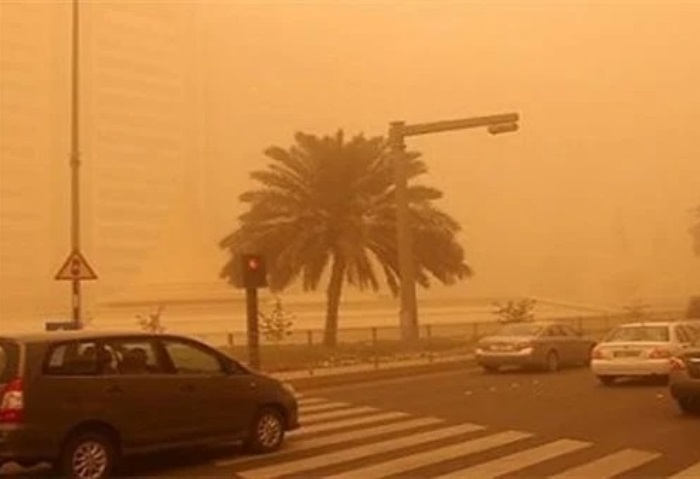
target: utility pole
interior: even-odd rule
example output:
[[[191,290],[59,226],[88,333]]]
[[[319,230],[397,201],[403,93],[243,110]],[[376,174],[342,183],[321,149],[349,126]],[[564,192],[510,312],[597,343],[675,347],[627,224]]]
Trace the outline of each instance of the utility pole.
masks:
[[[406,137],[471,128],[486,127],[492,135],[517,131],[519,118],[517,112],[497,115],[410,125],[400,121],[390,123],[388,135],[390,152],[393,164],[395,187],[398,262],[400,279],[400,308],[399,315],[402,341],[411,342],[418,340],[419,336],[418,312],[416,295],[415,272],[416,263],[412,247],[412,236],[410,216],[410,205],[408,199],[408,180],[406,147],[405,142]]]
[[[80,121],[79,110],[80,106],[79,97],[79,46],[80,42],[79,29],[80,24],[79,9],[79,0],[72,0],[72,49],[71,54],[72,62],[71,103],[71,146],[70,159],[71,181],[71,251],[67,259],[55,277],[58,280],[70,280],[72,285],[71,292],[71,311],[72,321],[63,325],[63,329],[80,329],[84,326],[82,318],[81,280],[95,280],[97,276],[81,254],[80,229],[80,157],[79,146]]]
[[[79,39],[79,0],[73,0],[72,70],[72,94],[71,147],[71,209],[72,213],[71,238],[71,248],[73,253],[80,252],[80,184],[79,121]],[[79,276],[75,274],[72,280],[72,318],[75,330],[83,327],[81,313],[81,285]]]

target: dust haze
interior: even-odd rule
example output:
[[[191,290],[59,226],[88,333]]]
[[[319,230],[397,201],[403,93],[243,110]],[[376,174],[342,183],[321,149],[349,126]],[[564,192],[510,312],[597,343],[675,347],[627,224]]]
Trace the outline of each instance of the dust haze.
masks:
[[[700,38],[700,4],[692,2],[522,2],[377,1],[253,2],[83,2],[81,21],[81,131],[83,252],[101,278],[84,286],[89,304],[172,289],[190,297],[229,288],[217,277],[226,257],[217,242],[233,229],[242,208],[237,196],[252,185],[248,174],[267,163],[262,151],[270,145],[289,147],[296,131],[324,135],[343,129],[347,134],[385,135],[390,121],[423,122],[516,111],[521,114],[520,132],[493,137],[480,129],[409,139],[409,149],[420,151],[431,170],[423,181],[444,191],[441,206],[463,225],[462,241],[476,276],[456,286],[419,291],[419,297],[539,296],[595,304],[625,304],[637,298],[652,302],[682,299],[700,288],[700,258],[694,256],[689,231],[696,220],[692,210],[700,204],[700,62],[696,61]],[[2,321],[25,314],[56,314],[70,310],[68,286],[52,279],[69,252],[70,198],[70,3],[1,1],[0,6],[0,305]]]

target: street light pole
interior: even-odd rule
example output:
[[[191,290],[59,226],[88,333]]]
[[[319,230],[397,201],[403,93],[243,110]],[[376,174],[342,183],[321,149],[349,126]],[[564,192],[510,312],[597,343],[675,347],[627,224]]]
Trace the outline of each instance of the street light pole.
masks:
[[[400,279],[400,308],[399,315],[402,340],[409,342],[416,341],[419,337],[415,274],[416,263],[413,254],[409,203],[408,198],[408,176],[405,137],[471,128],[486,127],[492,135],[517,131],[519,118],[517,113],[505,114],[411,125],[398,121],[390,123],[388,136],[390,152],[393,165],[395,188],[398,264]]]
[[[79,145],[79,26],[79,0],[73,0],[72,8],[73,16],[72,49],[72,106],[71,129],[71,158],[70,162],[71,170],[71,247],[74,254],[80,251],[80,168]],[[77,330],[83,327],[81,316],[81,287],[80,278],[76,276],[72,280],[72,317],[73,325]]]
[[[404,341],[414,341],[418,339],[418,328],[417,305],[415,283],[415,266],[412,251],[412,237],[410,229],[409,206],[407,192],[408,184],[407,165],[403,130],[405,126],[405,122],[394,122],[390,124],[389,137],[390,153],[393,165],[395,188],[397,239],[398,264],[400,280],[400,309],[399,313],[401,336]]]

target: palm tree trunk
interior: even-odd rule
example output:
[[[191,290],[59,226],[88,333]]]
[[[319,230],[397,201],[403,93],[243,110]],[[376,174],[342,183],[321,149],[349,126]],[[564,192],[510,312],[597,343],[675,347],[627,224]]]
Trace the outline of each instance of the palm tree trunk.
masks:
[[[327,303],[326,320],[324,334],[324,346],[334,348],[337,344],[338,320],[338,314],[342,290],[345,267],[344,263],[337,254],[334,259],[330,281],[327,290]]]

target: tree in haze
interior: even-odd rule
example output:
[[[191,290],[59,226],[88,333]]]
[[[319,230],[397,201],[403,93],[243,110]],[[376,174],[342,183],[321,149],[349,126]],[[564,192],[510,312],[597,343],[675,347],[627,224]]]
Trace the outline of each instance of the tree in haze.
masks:
[[[534,309],[537,301],[527,298],[517,301],[509,300],[506,304],[496,303],[495,305],[496,309],[494,313],[499,317],[499,322],[508,324],[509,323],[529,322],[534,321],[535,317]]]
[[[396,297],[399,284],[393,173],[387,144],[382,137],[366,138],[360,134],[347,141],[340,131],[333,136],[322,137],[301,133],[295,134],[295,144],[287,149],[274,146],[264,151],[270,162],[265,169],[250,173],[259,186],[239,196],[249,207],[240,217],[237,229],[221,241],[220,246],[231,254],[220,275],[237,285],[240,273],[236,266],[238,254],[259,253],[266,257],[270,289],[280,292],[298,280],[305,291],[314,291],[325,280],[327,301],[323,344],[332,347],[337,343],[338,315],[343,285],[347,283],[363,290],[378,290],[383,281]],[[409,185],[408,194],[417,284],[429,288],[431,277],[444,284],[452,284],[473,274],[464,259],[464,250],[455,238],[461,227],[457,222],[434,205],[434,201],[442,197],[442,193],[436,189],[420,185]],[[406,153],[410,180],[427,172],[427,168],[416,153]]]

